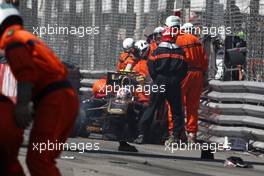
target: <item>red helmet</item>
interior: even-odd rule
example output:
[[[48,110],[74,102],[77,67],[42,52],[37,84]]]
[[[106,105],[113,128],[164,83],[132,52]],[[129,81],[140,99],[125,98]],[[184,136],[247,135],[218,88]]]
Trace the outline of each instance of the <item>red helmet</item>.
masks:
[[[178,29],[173,27],[168,27],[164,29],[162,33],[161,41],[164,42],[174,42],[176,41],[176,37],[178,33]]]

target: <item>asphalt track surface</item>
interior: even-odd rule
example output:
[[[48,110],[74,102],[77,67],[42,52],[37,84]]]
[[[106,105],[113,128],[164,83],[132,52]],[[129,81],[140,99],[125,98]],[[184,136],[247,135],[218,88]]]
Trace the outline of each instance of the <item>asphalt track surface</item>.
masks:
[[[165,146],[145,144],[143,145],[135,145],[139,151],[138,153],[118,152],[118,143],[116,142],[98,140],[92,139],[76,138],[74,139],[69,139],[67,143],[99,143],[99,150],[95,151],[88,150],[84,152],[80,151],[64,151],[58,161],[58,166],[63,176],[162,176],[207,176],[211,175],[220,176],[263,176],[264,170],[264,159],[263,155],[257,156],[246,153],[230,151],[228,152],[216,152],[214,160],[204,160],[200,159],[201,151],[177,151],[173,153],[169,151],[165,151]],[[238,156],[248,163],[253,165],[253,168],[226,168],[223,164],[225,158],[230,156]],[[19,158],[25,170],[27,175],[29,175],[24,162],[26,152],[26,148],[22,147],[21,149]]]

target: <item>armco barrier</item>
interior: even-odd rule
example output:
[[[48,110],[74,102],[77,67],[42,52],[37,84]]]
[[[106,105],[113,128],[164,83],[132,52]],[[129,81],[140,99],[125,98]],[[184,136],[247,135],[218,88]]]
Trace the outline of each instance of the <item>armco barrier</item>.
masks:
[[[213,80],[209,82],[209,90],[202,95],[199,113],[199,129],[198,138],[209,141],[214,142],[224,141],[224,137],[235,138],[243,140],[251,146],[257,149],[264,150],[264,83],[257,82],[239,81],[235,81],[225,82]]]

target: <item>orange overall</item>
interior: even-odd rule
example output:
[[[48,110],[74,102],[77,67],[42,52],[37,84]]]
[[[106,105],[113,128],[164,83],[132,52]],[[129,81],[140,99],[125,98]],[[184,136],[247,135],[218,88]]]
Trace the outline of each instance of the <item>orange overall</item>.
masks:
[[[202,92],[204,80],[203,74],[207,71],[208,67],[208,60],[205,52],[198,38],[191,34],[183,33],[178,35],[176,42],[178,46],[182,47],[185,52],[186,58],[187,63],[188,61],[188,72],[186,77],[182,83],[182,93],[183,101],[186,111],[187,122],[186,125],[186,131],[190,133],[196,133],[198,130],[198,112],[200,100],[200,96]],[[168,114],[169,118],[169,129],[171,130],[173,127],[170,110]]]
[[[59,176],[60,172],[56,166],[56,162],[55,160],[61,152],[62,148],[57,148],[53,150],[44,150],[40,155],[40,145],[45,146],[48,142],[57,145],[65,142],[74,123],[78,113],[79,107],[79,102],[77,94],[66,79],[67,77],[67,71],[56,55],[40,40],[32,34],[26,31],[19,25],[14,25],[6,29],[0,41],[0,48],[5,49],[6,57],[10,65],[10,67],[17,81],[21,83],[30,83],[34,85],[32,92],[33,96],[31,101],[34,101],[34,120],[31,132],[26,160],[29,171],[32,176]],[[5,129],[10,129],[10,131],[1,131],[1,135],[10,135],[15,136],[18,129],[15,126],[14,121],[7,117],[3,119],[4,121]],[[10,147],[15,149],[19,149],[20,143],[18,141],[13,143]],[[17,151],[7,154],[12,158],[17,158]],[[16,141],[15,137],[13,137],[12,141]],[[38,144],[38,148],[34,147]],[[22,170],[20,174],[23,175]]]
[[[131,68],[132,71],[132,68],[136,65],[137,61],[134,57],[134,55],[132,53],[122,52],[120,56],[120,58],[117,64],[117,71],[120,71],[125,70],[127,65],[130,64],[131,64],[132,67]]]
[[[137,72],[142,76],[146,78],[147,77],[149,77],[148,67],[147,64],[147,60],[143,59],[140,59],[133,69],[133,71]],[[145,94],[147,93],[143,91],[144,92],[136,92],[136,97],[137,95],[138,99],[139,102],[148,104],[149,100],[149,95]]]
[[[20,146],[23,140],[23,130],[16,127],[15,124],[14,112],[15,106],[10,99],[0,94],[0,148],[0,175],[1,175],[24,176],[23,171],[17,157],[19,149]]]

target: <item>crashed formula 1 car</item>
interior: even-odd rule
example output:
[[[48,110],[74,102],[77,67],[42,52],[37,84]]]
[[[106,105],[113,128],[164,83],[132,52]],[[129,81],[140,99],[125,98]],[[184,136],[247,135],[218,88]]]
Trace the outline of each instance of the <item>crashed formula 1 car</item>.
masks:
[[[95,135],[90,134],[100,134],[102,139],[107,140],[121,140],[132,141],[137,135],[137,125],[146,108],[148,103],[142,101],[140,97],[141,92],[147,93],[143,86],[151,85],[151,80],[143,77],[134,72],[108,72],[106,80],[106,88],[103,96],[94,96],[81,102],[81,111],[72,133],[72,137],[82,136],[83,137],[94,137]],[[168,134],[167,112],[165,103],[160,107],[155,114],[155,117],[147,136],[147,142],[152,143],[160,143],[164,141]]]

